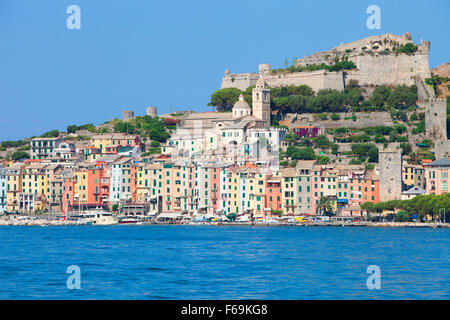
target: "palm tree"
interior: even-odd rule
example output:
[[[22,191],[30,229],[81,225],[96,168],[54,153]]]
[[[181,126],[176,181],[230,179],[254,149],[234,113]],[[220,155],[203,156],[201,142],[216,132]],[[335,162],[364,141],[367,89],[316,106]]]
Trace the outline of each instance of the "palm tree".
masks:
[[[322,215],[326,215],[329,216],[334,215],[333,209],[328,198],[327,198],[323,196],[320,198],[319,205],[319,211],[320,211]]]

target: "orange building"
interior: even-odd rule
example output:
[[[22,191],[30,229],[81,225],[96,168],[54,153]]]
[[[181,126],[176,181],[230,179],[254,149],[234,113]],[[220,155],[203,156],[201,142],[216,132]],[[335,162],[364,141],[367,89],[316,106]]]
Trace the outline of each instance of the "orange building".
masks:
[[[282,198],[281,181],[281,177],[271,176],[273,177],[268,178],[266,182],[265,195],[265,201],[264,216],[269,218],[272,214],[272,210],[277,210],[282,211]]]
[[[349,194],[350,196],[349,203],[353,205],[359,205],[366,202],[370,202],[375,203],[379,202],[379,180],[373,171],[360,172],[354,171],[350,173],[349,184]]]
[[[87,204],[88,207],[107,207],[109,198],[109,179],[106,178],[106,169],[99,167],[93,167],[87,169],[88,177]]]

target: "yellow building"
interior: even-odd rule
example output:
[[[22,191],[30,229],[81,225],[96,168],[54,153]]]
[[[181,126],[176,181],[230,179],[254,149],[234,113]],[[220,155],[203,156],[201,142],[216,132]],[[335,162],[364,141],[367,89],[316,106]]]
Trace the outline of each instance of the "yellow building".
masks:
[[[182,211],[186,211],[190,213],[193,213],[198,210],[198,191],[195,187],[197,173],[195,165],[190,164],[185,166],[181,167],[181,203]]]
[[[321,198],[324,197],[328,200],[334,213],[337,208],[337,198],[339,186],[340,170],[337,168],[327,168],[323,170],[320,176],[320,185],[319,204]],[[342,190],[342,185],[341,188]]]
[[[402,170],[403,180],[404,190],[407,190],[415,186],[417,186],[423,189],[425,188],[424,170],[423,166],[419,165],[405,164],[402,166]]]
[[[107,153],[107,147],[129,146],[133,146],[135,141],[136,136],[120,133],[116,133],[112,134],[102,134],[91,137],[91,142],[92,146],[101,150],[101,153]]]
[[[172,164],[163,164],[162,166],[161,177],[160,181],[162,184],[162,192],[161,194],[163,203],[162,204],[162,212],[174,212],[175,203],[172,192],[174,183],[173,171]]]
[[[182,182],[183,182],[183,171],[181,166],[173,166],[172,169],[172,180],[171,195],[171,199],[173,199],[173,211],[178,212],[184,211],[186,210],[184,206],[182,206],[182,198],[185,189]]]
[[[46,164],[31,164],[25,167],[24,167],[21,173],[21,185],[22,183],[21,193],[19,197],[19,210],[25,212],[33,212],[45,210],[44,209],[47,199],[48,187],[46,169],[45,171]]]
[[[74,173],[75,184],[74,185],[74,209],[78,209],[82,210],[87,208],[82,206],[86,206],[88,202],[88,172],[86,168],[78,168]]]
[[[19,212],[19,202],[22,185],[21,169],[24,165],[22,163],[18,163],[6,168],[6,212]]]
[[[282,202],[283,214],[295,214],[298,206],[297,185],[297,176],[295,168],[283,168],[281,171],[282,178],[281,180],[282,198]]]
[[[136,201],[139,203],[147,202],[149,199],[150,192],[148,167],[146,168],[148,165],[142,163],[137,166],[137,176],[136,197]]]
[[[148,186],[148,194],[150,205],[150,212],[160,212],[162,209],[162,194],[163,196],[162,188],[162,164],[158,163],[146,164],[143,169],[144,171],[143,177],[143,181],[144,187]]]
[[[252,209],[252,211],[254,218],[258,217],[263,218],[264,216],[265,200],[265,181],[266,179],[264,174],[260,170],[255,168],[248,169],[247,183],[249,196],[248,201],[248,207]]]
[[[229,181],[231,188],[229,191],[230,211],[230,213],[242,213],[242,209],[240,206],[240,171],[238,168],[234,168],[230,170],[231,172],[231,176],[229,177]]]

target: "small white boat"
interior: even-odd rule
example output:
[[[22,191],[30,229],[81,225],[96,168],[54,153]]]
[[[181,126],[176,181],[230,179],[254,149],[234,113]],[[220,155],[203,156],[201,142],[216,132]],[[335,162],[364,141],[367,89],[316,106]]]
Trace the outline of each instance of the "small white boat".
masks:
[[[134,218],[124,218],[119,221],[119,224],[142,224],[142,221],[139,220]]]
[[[77,220],[84,224],[93,225],[113,225],[118,223],[118,222],[116,218],[113,214],[108,212],[100,211],[94,210],[96,211],[87,211],[79,215]]]

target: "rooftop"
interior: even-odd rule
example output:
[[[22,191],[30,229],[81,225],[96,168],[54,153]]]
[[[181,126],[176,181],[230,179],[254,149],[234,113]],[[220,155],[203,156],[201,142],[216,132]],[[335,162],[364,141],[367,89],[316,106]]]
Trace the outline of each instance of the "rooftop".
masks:
[[[445,157],[438,160],[434,161],[430,163],[425,164],[426,167],[430,167],[429,166],[433,167],[446,166],[450,166],[450,161],[449,157]]]

